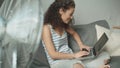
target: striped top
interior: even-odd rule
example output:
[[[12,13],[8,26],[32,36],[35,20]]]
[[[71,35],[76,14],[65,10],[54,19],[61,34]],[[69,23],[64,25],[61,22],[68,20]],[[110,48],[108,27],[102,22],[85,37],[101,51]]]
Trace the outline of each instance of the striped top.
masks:
[[[73,53],[71,49],[70,49],[68,45],[67,32],[65,30],[64,33],[63,32],[62,36],[58,35],[54,30],[51,25],[50,27],[52,38],[53,43],[56,50],[56,51],[64,53]],[[43,44],[47,57],[49,64],[53,64],[55,61],[59,61],[58,60],[54,60],[51,58],[46,50],[44,42],[43,43]]]

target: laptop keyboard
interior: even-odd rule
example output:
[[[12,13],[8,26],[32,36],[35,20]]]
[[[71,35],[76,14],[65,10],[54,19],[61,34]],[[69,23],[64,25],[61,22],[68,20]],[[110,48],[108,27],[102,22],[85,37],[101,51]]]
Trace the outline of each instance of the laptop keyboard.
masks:
[[[81,56],[83,57],[92,56],[93,54],[93,49],[90,49],[90,51],[88,55]]]
[[[90,52],[88,56],[94,55],[93,54],[93,49],[90,49]]]

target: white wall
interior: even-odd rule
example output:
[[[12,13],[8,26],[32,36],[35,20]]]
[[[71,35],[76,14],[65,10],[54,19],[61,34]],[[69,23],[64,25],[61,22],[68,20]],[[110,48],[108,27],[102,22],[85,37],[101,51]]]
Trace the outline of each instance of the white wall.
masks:
[[[76,6],[76,10],[75,15],[74,15],[76,20],[76,24],[82,23],[80,24],[89,23],[97,20],[106,19],[112,27],[113,24],[114,25],[120,25],[120,7],[119,9],[120,5],[120,0],[75,0]]]
[[[111,26],[116,25],[120,25],[120,7],[119,9],[120,5],[120,0],[75,0],[76,5],[76,9],[74,15],[76,24],[85,24],[95,21],[104,19],[108,21],[110,25]],[[48,7],[54,0],[42,0],[43,8],[43,9],[45,12]]]

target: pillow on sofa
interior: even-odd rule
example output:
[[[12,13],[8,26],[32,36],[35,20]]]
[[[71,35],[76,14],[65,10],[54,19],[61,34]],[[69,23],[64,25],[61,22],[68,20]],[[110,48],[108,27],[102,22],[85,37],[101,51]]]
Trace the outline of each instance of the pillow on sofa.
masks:
[[[101,37],[103,33],[107,33],[105,34],[109,37],[107,38],[110,38],[110,30],[101,26],[96,24],[95,26],[97,34],[97,40]]]
[[[111,54],[113,56],[120,56],[120,33],[114,32],[113,33],[112,31],[111,36],[113,40],[113,45],[111,46],[114,46],[114,49]]]
[[[109,29],[103,27],[98,25],[95,25],[96,30],[97,34],[97,39],[99,39],[101,35],[105,32],[109,39],[105,45],[105,48],[104,49],[108,51],[111,56],[116,55],[120,55],[119,53],[120,51],[120,46],[119,48],[120,44],[118,41],[120,37],[118,37],[120,36],[114,33],[111,33]],[[118,52],[117,53],[117,51],[118,51]]]

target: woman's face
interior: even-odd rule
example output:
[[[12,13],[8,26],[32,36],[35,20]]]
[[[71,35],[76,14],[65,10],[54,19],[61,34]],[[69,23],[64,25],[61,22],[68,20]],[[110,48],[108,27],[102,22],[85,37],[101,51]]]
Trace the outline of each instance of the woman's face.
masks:
[[[65,11],[62,10],[60,11],[61,17],[64,23],[68,24],[71,19],[72,19],[75,8],[71,8]]]

